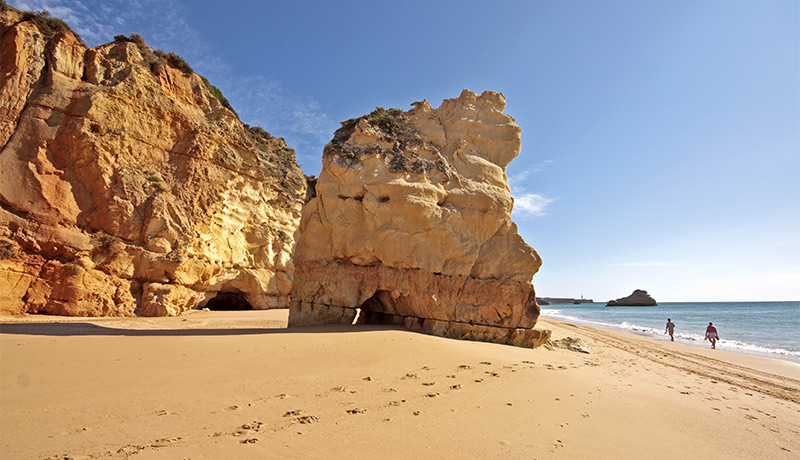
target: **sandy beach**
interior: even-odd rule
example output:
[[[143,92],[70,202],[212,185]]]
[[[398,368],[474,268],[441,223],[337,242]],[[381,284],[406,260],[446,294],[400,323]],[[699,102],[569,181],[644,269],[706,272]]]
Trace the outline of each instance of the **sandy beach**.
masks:
[[[382,326],[334,326],[286,329],[286,310],[231,312],[194,311],[179,317],[145,318],[72,318],[37,316],[0,318],[0,447],[3,459],[242,459],[251,458],[622,459],[800,459],[800,366],[792,363],[711,350],[540,318],[539,327],[553,330],[553,339],[580,338],[592,354],[559,349],[532,349],[440,338]]]

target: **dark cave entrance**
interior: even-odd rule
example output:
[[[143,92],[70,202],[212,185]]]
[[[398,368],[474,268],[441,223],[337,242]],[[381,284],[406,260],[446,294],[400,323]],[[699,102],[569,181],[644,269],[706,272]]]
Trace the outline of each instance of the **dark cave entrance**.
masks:
[[[389,291],[379,290],[371,297],[362,303],[357,309],[357,313],[352,324],[356,325],[371,324],[403,324],[404,317],[387,312],[395,312],[395,302],[392,298]]]
[[[230,291],[228,292],[218,292],[216,296],[211,299],[206,303],[205,308],[214,311],[230,311],[253,310],[252,305],[247,300],[245,294],[239,291]]]

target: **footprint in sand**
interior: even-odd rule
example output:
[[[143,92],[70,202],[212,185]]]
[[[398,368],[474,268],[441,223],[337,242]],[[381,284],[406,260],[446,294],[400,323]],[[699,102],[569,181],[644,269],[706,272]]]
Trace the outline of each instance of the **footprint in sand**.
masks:
[[[431,398],[439,396],[439,393],[437,392],[435,393],[427,393],[425,396],[429,398]]]
[[[403,377],[401,377],[401,380],[413,379],[417,379],[419,377],[414,373],[408,373]]]
[[[475,369],[471,366],[467,365],[459,365],[458,368],[459,371],[464,370],[470,370]]]
[[[241,440],[240,443],[243,444],[253,444],[257,442],[258,442],[258,438],[246,438],[248,439]]]
[[[366,377],[365,377],[361,380],[366,381],[370,381],[374,380],[370,377],[368,376]]]
[[[491,365],[492,363],[487,361],[483,361],[481,362],[480,363],[480,364],[485,365]]]
[[[425,386],[431,386],[435,385],[435,382],[422,382],[422,385]]]
[[[292,422],[296,422],[302,424],[306,424],[313,423],[319,421],[319,417],[312,415],[300,415],[302,411],[300,410],[294,410],[288,411],[282,417],[295,417]],[[253,422],[258,424],[258,428],[256,428],[256,432],[260,427],[262,422]]]
[[[454,384],[456,385],[451,385],[450,388],[452,390],[456,390],[461,389],[461,384]]]
[[[366,412],[366,409],[354,408],[355,409],[350,409],[346,411],[347,413],[352,414],[361,414]]]

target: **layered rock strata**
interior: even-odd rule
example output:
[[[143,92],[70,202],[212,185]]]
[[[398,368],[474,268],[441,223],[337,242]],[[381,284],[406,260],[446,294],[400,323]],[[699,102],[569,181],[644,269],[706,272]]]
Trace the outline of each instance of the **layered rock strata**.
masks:
[[[134,41],[121,40],[89,49],[69,30],[47,35],[16,11],[0,11],[0,267],[0,310],[5,313],[46,313],[84,316],[107,315],[171,315],[212,302],[220,294],[254,308],[285,307],[291,284],[293,239],[306,193],[305,180],[291,149],[262,130],[250,130],[212,94],[213,87],[187,67]]]
[[[540,256],[519,236],[510,216],[513,203],[504,169],[520,153],[520,129],[504,111],[505,99],[501,93],[485,92],[481,96],[466,90],[458,98],[446,100],[436,110],[423,100],[408,111],[378,109],[369,115],[344,122],[324,151],[323,167],[316,186],[316,197],[306,205],[297,235],[294,263],[296,269],[290,302],[289,326],[335,323],[392,323],[443,336],[531,346],[545,342],[548,331],[532,330],[540,313],[531,281],[541,264]]]

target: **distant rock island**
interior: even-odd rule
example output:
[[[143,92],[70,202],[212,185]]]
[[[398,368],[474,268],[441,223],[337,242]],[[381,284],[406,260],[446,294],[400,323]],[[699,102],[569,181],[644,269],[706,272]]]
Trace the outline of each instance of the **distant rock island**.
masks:
[[[651,297],[646,291],[637,289],[629,296],[609,301],[605,306],[656,306],[657,304],[656,300]]]
[[[539,305],[567,304],[574,304],[593,303],[593,299],[586,299],[582,298],[578,299],[574,298],[564,298],[542,297],[537,297],[536,300]]]

